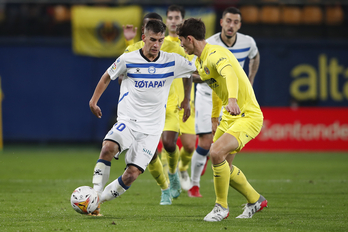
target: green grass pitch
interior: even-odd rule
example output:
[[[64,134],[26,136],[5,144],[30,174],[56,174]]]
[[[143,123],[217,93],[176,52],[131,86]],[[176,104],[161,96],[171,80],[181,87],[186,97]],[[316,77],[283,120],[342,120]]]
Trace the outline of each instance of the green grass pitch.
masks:
[[[0,154],[0,231],[297,231],[348,231],[348,153],[239,153],[234,162],[245,174],[253,186],[269,200],[269,207],[258,213],[251,219],[235,219],[242,211],[242,204],[247,201],[231,187],[229,195],[230,216],[221,222],[204,222],[203,218],[214,206],[215,196],[212,178],[212,171],[209,166],[201,181],[201,192],[203,198],[189,198],[185,192],[169,206],[159,206],[161,190],[147,170],[136,180],[128,191],[119,198],[103,204],[101,208],[103,217],[95,217],[77,214],[71,207],[70,198],[72,191],[79,186],[91,184],[94,165],[99,155],[99,146],[23,146],[7,145]],[[122,174],[125,167],[124,157],[112,161],[110,182]]]

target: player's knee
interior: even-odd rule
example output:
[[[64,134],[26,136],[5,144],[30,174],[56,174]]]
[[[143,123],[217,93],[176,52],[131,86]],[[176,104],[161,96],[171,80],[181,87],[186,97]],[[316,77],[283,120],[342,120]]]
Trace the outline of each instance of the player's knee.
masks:
[[[225,159],[225,157],[223,157],[227,154],[224,154],[222,150],[217,147],[213,144],[210,149],[210,156],[213,162],[215,160],[217,162],[218,162]]]
[[[194,152],[195,148],[195,144],[188,144],[190,145],[185,145],[184,148],[186,152],[191,154],[192,153]]]
[[[170,141],[166,140],[168,141],[162,141],[164,149],[168,152],[174,152],[176,148],[176,143],[174,141]]]
[[[109,141],[104,141],[103,144],[101,151],[100,157],[106,160],[112,160],[112,159],[119,150],[118,145],[116,143]]]

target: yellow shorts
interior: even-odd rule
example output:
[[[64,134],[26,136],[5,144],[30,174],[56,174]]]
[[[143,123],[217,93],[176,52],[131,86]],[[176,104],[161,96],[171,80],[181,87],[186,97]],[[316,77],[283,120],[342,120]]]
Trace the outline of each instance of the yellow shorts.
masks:
[[[177,96],[175,95],[173,96],[169,96],[166,107],[166,116],[165,123],[163,131],[173,131],[179,133],[180,129],[179,119],[178,100]]]
[[[184,122],[182,121],[184,112],[184,110],[180,110],[179,113],[180,132],[180,136],[182,134],[196,134],[195,131],[195,110],[194,105],[191,101],[190,107],[191,105],[191,114],[189,118],[188,118],[186,122]]]
[[[233,151],[229,154],[233,154],[239,152],[245,145],[259,134],[261,130],[263,123],[263,118],[261,117],[255,117],[251,118],[247,117],[241,117],[234,120],[228,120],[222,119],[218,127],[213,140],[214,142],[225,133],[231,134],[232,135],[237,139],[239,143],[239,147],[234,151]]]

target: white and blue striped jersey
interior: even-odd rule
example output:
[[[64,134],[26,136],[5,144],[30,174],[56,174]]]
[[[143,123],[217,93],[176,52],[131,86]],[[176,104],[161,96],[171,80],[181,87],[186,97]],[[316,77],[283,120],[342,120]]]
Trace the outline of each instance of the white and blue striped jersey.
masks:
[[[237,32],[236,36],[236,40],[234,44],[230,47],[225,44],[221,38],[221,32],[215,34],[207,39],[207,43],[215,45],[219,45],[227,49],[232,52],[237,59],[239,63],[243,68],[244,64],[244,63],[247,57],[250,59],[254,58],[257,55],[258,51],[255,41],[251,36],[245,35],[241,33]],[[210,95],[212,91],[211,88],[205,83],[199,83],[201,84],[197,84],[197,91],[204,93],[210,93]]]
[[[170,87],[174,78],[189,78],[192,73],[196,70],[195,65],[178,54],[160,51],[159,56],[152,62],[145,57],[141,49],[128,53],[122,54],[107,70],[112,80],[123,74],[124,75],[120,89],[120,93],[117,114],[117,121],[126,121],[132,130],[148,134],[161,134],[164,127],[165,119],[165,110]]]

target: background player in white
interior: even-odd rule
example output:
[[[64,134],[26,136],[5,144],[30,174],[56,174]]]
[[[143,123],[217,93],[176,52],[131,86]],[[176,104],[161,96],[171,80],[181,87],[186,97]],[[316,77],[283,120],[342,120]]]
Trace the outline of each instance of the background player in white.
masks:
[[[247,57],[249,58],[249,70],[248,77],[252,85],[260,63],[260,56],[255,42],[253,38],[247,35],[242,34],[237,31],[241,28],[242,17],[238,8],[230,7],[225,9],[220,20],[220,24],[222,28],[221,32],[215,34],[206,40],[209,44],[218,45],[226,48],[232,52],[242,67]],[[212,89],[205,83],[197,83],[196,90],[195,107],[196,113],[195,117],[196,129],[196,133],[199,137],[198,146],[192,157],[191,166],[191,182],[192,186],[188,193],[190,197],[202,197],[199,191],[200,185],[200,177],[208,156],[210,146],[213,140],[211,120],[212,102]]]
[[[184,85],[190,87],[192,83],[190,76],[196,69],[193,64],[179,55],[160,51],[161,46],[164,40],[166,27],[163,22],[156,20],[151,20],[146,24],[145,33],[141,36],[144,43],[144,48],[128,53],[122,54],[107,70],[102,76],[90,101],[90,109],[99,119],[102,115],[101,110],[98,106],[97,102],[107,87],[111,80],[115,80],[120,75],[124,75],[120,91],[120,95],[118,103],[118,109],[117,122],[104,138],[103,144],[98,161],[94,169],[93,184],[95,189],[100,197],[100,203],[111,200],[123,194],[146,168],[154,155],[164,126],[165,118],[165,109],[169,91],[172,81],[176,78],[184,78]],[[109,178],[111,161],[114,156],[123,152],[125,151],[125,160],[127,167],[123,174],[117,179],[104,188]],[[189,97],[190,91],[187,91],[188,100],[184,100],[181,106],[185,109],[184,120],[186,120],[190,115]],[[100,207],[93,213],[99,215]]]

